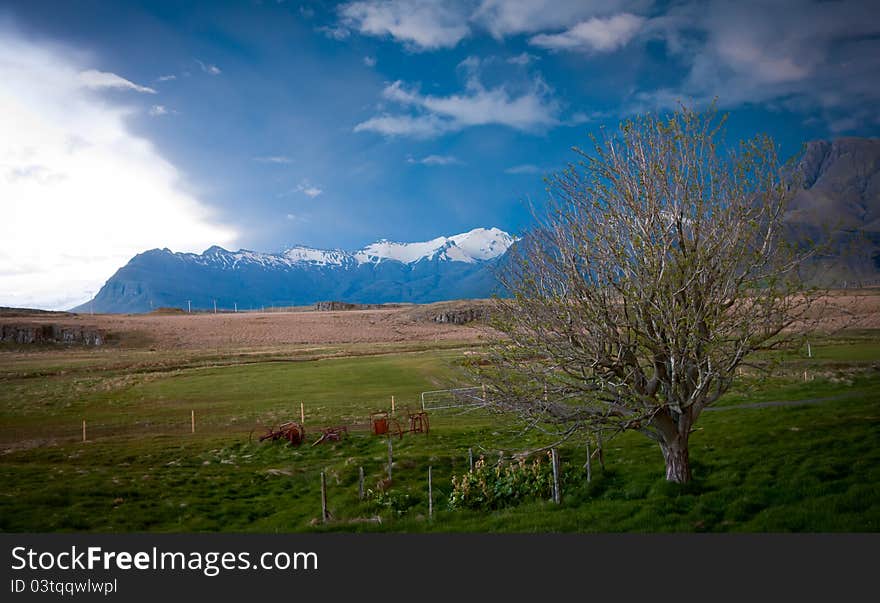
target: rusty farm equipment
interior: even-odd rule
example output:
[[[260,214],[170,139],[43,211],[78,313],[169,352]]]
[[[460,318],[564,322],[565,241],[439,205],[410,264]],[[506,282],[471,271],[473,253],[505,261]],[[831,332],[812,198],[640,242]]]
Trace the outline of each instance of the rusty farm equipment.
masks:
[[[429,423],[427,411],[407,411],[407,413],[409,424],[409,432],[416,433],[423,433],[428,434],[429,430]]]
[[[403,431],[399,421],[391,416],[388,411],[378,411],[370,414],[370,418],[371,434],[379,436],[387,436],[396,435],[402,438]]]
[[[290,445],[298,447],[302,444],[305,438],[305,428],[301,423],[295,422],[287,422],[276,428],[269,428],[267,432],[259,438],[260,443],[267,440],[274,441],[284,439],[288,441]]]
[[[429,431],[429,422],[427,412],[423,411],[413,411],[407,410],[407,416],[408,428],[404,429],[396,418],[392,417],[388,411],[379,411],[371,413],[370,418],[371,434],[380,436],[384,435],[388,437],[395,435],[402,438],[405,433],[423,433],[427,434]]]
[[[389,437],[394,436],[401,438],[407,433],[422,433],[427,435],[429,431],[429,424],[428,413],[423,410],[406,409],[406,417],[397,419],[392,411],[377,411],[369,414],[369,429],[372,435]],[[305,443],[306,432],[304,426],[301,422],[292,421],[284,423],[277,427],[262,428],[266,430],[259,438],[259,442],[270,441],[287,440],[291,446],[298,447]],[[313,442],[311,446],[329,442],[338,442],[348,437],[352,430],[357,431],[365,430],[368,426],[363,423],[352,423],[354,424],[328,427],[318,429],[321,435]],[[257,430],[251,431],[251,439]]]
[[[337,442],[348,436],[349,433],[347,425],[325,428],[321,429],[322,435],[310,446],[314,446],[326,442]]]

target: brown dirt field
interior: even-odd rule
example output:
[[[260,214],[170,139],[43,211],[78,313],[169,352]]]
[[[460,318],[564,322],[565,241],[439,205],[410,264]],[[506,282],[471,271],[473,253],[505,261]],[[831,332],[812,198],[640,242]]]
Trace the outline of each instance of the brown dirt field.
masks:
[[[252,312],[226,313],[114,315],[64,314],[0,316],[0,324],[30,325],[51,324],[92,328],[102,331],[124,347],[150,347],[162,349],[251,348],[274,347],[292,344],[331,344],[453,341],[474,342],[482,341],[491,330],[486,326],[476,323],[461,325],[435,323],[429,319],[432,307],[445,308],[450,304],[442,303],[415,307],[320,312],[310,311],[256,313]]]
[[[810,327],[821,332],[829,333],[843,329],[848,330],[880,329],[880,290],[874,289],[836,291],[819,299],[816,304],[811,310],[810,319],[816,322]]]
[[[432,322],[431,317],[442,311],[465,309],[489,303],[484,300],[447,302],[391,308],[321,312],[313,311],[175,314],[101,315],[54,313],[24,314],[20,311],[0,313],[0,324],[54,324],[96,328],[107,334],[122,347],[190,350],[199,349],[268,348],[288,345],[355,344],[410,342],[484,342],[493,331],[487,326],[477,322],[461,325]],[[880,289],[836,291],[822,299],[824,303],[817,306],[812,329],[828,333],[843,329],[880,329]]]

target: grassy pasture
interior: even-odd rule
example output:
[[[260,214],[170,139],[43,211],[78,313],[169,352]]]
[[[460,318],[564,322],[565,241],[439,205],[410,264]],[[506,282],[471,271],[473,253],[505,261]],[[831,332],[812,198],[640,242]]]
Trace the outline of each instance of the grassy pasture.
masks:
[[[449,387],[462,381],[460,365],[468,348],[449,343],[439,346],[319,346],[219,354],[185,352],[154,354],[141,350],[0,352],[0,531],[236,531],[279,532],[308,530],[477,531],[878,531],[880,522],[880,341],[874,332],[811,341],[812,359],[801,353],[778,357],[779,369],[772,379],[747,372],[714,412],[704,413],[691,440],[695,481],[684,487],[665,483],[657,445],[637,434],[625,434],[606,443],[606,471],[595,466],[593,483],[584,482],[582,442],[571,442],[560,449],[564,467],[563,505],[540,500],[493,512],[449,511],[450,476],[466,470],[469,446],[489,459],[546,443],[510,420],[485,413],[434,413],[429,437],[410,435],[395,441],[394,485],[384,497],[357,500],[358,466],[365,468],[367,488],[374,491],[386,472],[387,442],[358,431],[343,442],[293,449],[283,444],[257,443],[248,436],[255,425],[299,418],[299,401],[305,402],[307,428],[364,421],[371,410],[388,407],[393,394],[399,408],[416,404],[421,391]],[[332,523],[320,525],[319,472],[326,471]],[[434,467],[435,518],[427,521],[427,466]],[[829,401],[799,406],[751,407],[756,404],[830,397]],[[77,442],[83,417],[89,425],[89,442]],[[190,435],[190,410],[196,411],[197,432]],[[309,443],[317,437],[314,429],[306,436]]]

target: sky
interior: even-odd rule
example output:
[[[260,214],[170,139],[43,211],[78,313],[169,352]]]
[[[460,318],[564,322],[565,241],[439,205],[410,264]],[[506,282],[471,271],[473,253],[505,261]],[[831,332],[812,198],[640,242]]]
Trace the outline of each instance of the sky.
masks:
[[[592,0],[370,0],[336,3],[265,0],[165,2],[3,0],[0,15],[0,306],[66,309],[88,300],[131,256],[154,247],[199,253],[212,245],[275,252],[296,244],[356,250],[376,240],[421,241],[492,225],[518,235],[532,223],[530,205],[540,206],[547,196],[543,178],[577,159],[571,147],[589,147],[589,137],[635,115],[715,102],[729,117],[726,133],[731,141],[765,132],[774,138],[783,157],[794,155],[807,140],[880,135],[880,12],[874,2],[840,0],[708,1]]]

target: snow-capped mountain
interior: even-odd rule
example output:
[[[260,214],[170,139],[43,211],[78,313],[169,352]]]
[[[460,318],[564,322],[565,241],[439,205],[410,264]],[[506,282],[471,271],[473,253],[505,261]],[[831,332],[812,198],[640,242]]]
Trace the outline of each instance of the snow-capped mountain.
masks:
[[[247,250],[229,251],[215,245],[201,254],[172,252],[168,249],[156,249],[137,255],[111,277],[93,300],[82,306],[102,312],[141,312],[162,306],[187,307],[187,299],[194,308],[212,308],[215,299],[219,308],[303,305],[327,299],[359,303],[428,302],[449,299],[485,297],[495,292],[494,266],[516,240],[511,235],[497,228],[478,228],[468,232],[414,243],[401,243],[381,240],[354,252],[294,246],[278,254]]]

